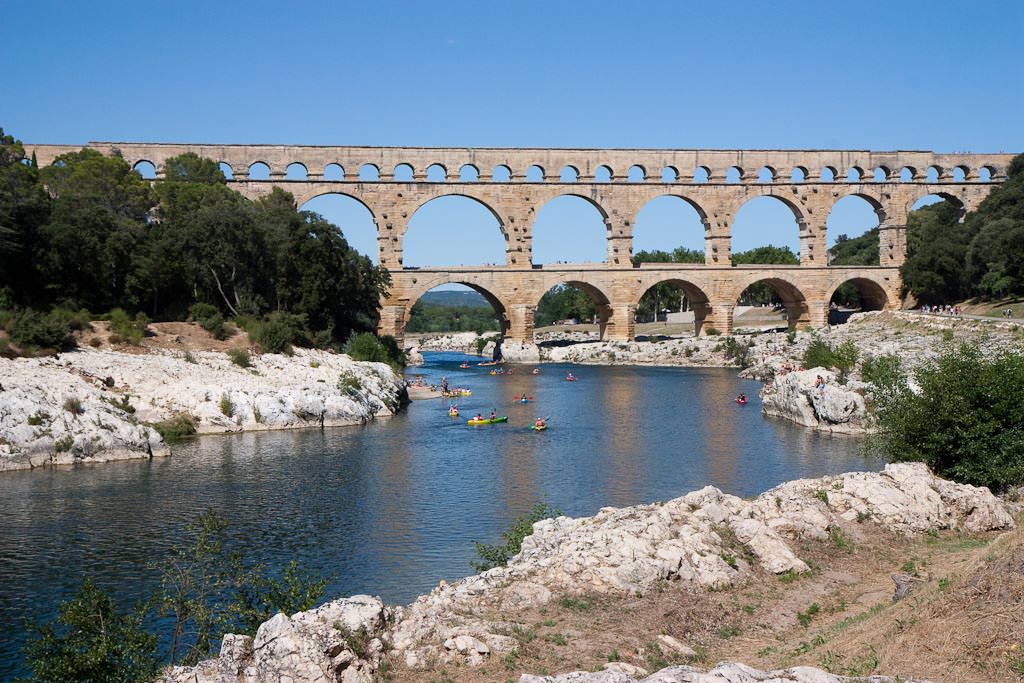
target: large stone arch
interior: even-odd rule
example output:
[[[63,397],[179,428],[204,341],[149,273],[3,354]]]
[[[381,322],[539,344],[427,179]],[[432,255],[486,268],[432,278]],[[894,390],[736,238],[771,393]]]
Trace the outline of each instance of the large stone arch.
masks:
[[[500,331],[503,336],[508,331],[510,324],[510,305],[497,291],[496,282],[488,273],[471,273],[449,272],[451,273],[433,274],[421,282],[417,281],[402,291],[401,304],[404,308],[402,323],[403,332],[414,305],[427,292],[439,286],[450,284],[459,284],[470,288],[483,296],[493,308],[499,323]]]
[[[632,321],[620,321],[615,319],[617,307],[613,306],[613,300],[606,289],[607,283],[598,284],[588,281],[586,277],[580,277],[580,272],[567,275],[562,275],[552,278],[545,278],[533,292],[533,300],[530,309],[530,336],[532,342],[532,317],[544,295],[557,286],[566,285],[577,287],[585,292],[594,304],[597,317],[600,338],[605,340],[605,335],[610,332],[617,337],[624,337],[627,333],[614,333],[618,322],[624,323],[623,327],[631,327]]]
[[[525,237],[528,244],[531,262],[534,258],[534,252],[537,220],[542,210],[550,203],[562,197],[569,197],[581,200],[596,210],[604,228],[603,239],[607,242],[611,236],[612,226],[608,209],[602,205],[594,193],[588,194],[569,184],[562,184],[561,186],[549,189],[545,188],[537,188],[541,191],[536,192],[532,191],[524,195],[524,199],[528,199],[531,205],[529,210],[528,227]]]
[[[776,201],[789,210],[796,224],[799,262],[803,265],[808,264],[812,257],[805,245],[810,233],[808,219],[809,207],[804,207],[798,199],[794,199],[784,195],[771,185],[766,184],[759,186],[745,186],[734,198],[730,209],[727,234],[728,242],[728,248],[726,252],[730,259],[735,251],[736,229],[736,222],[742,209],[753,201],[765,198]]]
[[[912,193],[907,200],[905,207],[907,214],[913,211],[913,206],[922,199],[928,196],[937,196],[953,205],[957,209],[961,222],[967,212],[967,203],[964,198],[947,190],[934,186],[929,187],[925,186],[921,191]]]
[[[366,202],[364,197],[357,194],[340,189],[321,189],[313,193],[309,193],[296,197],[296,205],[299,210],[312,210],[302,208],[313,201],[322,197],[338,197],[353,201],[367,211],[374,230],[373,238],[375,242],[372,248],[376,255],[376,263],[381,264],[386,257],[386,242],[381,237],[380,222],[372,207]],[[350,246],[354,247],[352,233],[346,233],[347,225],[337,224],[339,229],[349,242]],[[282,184],[277,186],[287,191],[291,191],[291,187]]]
[[[400,248],[403,254],[408,246],[409,229],[414,219],[425,209],[439,200],[450,198],[455,198],[468,201],[484,209],[495,222],[498,233],[502,258],[507,258],[509,235],[504,221],[500,213],[492,203],[472,192],[445,191],[431,194],[428,198],[417,197],[406,205],[408,207],[401,213],[400,230],[396,235],[400,242]],[[491,233],[481,230],[479,234],[485,236],[488,241]],[[489,230],[492,226],[486,226]]]
[[[889,310],[895,306],[894,302],[898,301],[898,293],[893,284],[884,277],[868,272],[863,272],[859,274],[833,278],[829,283],[825,291],[825,301],[829,303],[836,292],[843,284],[849,283],[855,286],[868,306],[865,310]]]
[[[694,334],[699,336],[706,319],[712,311],[711,299],[706,292],[707,285],[698,284],[698,278],[694,278],[688,273],[670,274],[661,273],[640,279],[632,302],[634,309],[639,306],[639,302],[648,291],[659,284],[671,284],[682,289],[694,314]]]
[[[806,327],[811,324],[811,310],[812,304],[822,307],[821,302],[812,301],[805,293],[805,287],[794,273],[788,273],[783,270],[760,266],[752,266],[747,273],[738,272],[727,291],[723,304],[733,308],[741,295],[751,285],[762,283],[769,285],[778,293],[787,312],[788,328]]]

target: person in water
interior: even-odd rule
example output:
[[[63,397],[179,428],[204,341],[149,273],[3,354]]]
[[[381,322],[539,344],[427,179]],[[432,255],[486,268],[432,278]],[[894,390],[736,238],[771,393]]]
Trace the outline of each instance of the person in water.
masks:
[[[572,372],[568,372],[566,376],[566,380],[574,380],[576,379]]]

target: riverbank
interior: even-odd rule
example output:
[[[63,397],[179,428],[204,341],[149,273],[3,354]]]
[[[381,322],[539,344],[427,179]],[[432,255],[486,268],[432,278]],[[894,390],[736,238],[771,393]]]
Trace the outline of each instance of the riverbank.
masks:
[[[358,362],[340,354],[298,349],[290,356],[278,354],[247,355],[240,365],[223,352],[152,349],[142,353],[85,348],[51,357],[0,361],[0,470],[166,456],[172,451],[158,431],[206,434],[279,429],[352,425],[394,414],[407,398],[403,379],[385,364]]]
[[[553,681],[764,681],[765,676],[743,665],[720,665],[703,677],[697,674],[718,661],[744,661],[762,670],[787,670],[772,681],[837,681],[827,673],[798,667],[816,666],[836,674],[904,676],[900,680],[1014,681],[1019,661],[1011,656],[1024,638],[1021,602],[997,598],[1024,590],[1019,573],[1007,570],[1024,556],[1024,540],[1010,513],[1019,511],[986,491],[937,479],[919,464],[890,465],[881,473],[854,473],[786,483],[747,501],[708,487],[664,503],[601,510],[595,517],[539,521],[509,565],[436,588],[405,607],[392,607],[366,595],[342,599],[290,617],[280,614],[262,625],[255,637],[225,636],[220,657],[193,668],[178,667],[162,680],[177,683],[250,682],[270,680],[369,682],[373,680],[466,682],[488,680]],[[548,675],[605,670],[601,675],[578,673],[555,679]]]

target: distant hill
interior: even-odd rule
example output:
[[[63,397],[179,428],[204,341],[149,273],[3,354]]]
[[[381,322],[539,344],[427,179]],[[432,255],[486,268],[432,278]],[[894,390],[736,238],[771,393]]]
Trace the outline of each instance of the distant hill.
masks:
[[[429,291],[418,300],[424,303],[439,306],[454,307],[458,306],[471,307],[481,307],[490,308],[490,305],[483,296],[474,291]]]

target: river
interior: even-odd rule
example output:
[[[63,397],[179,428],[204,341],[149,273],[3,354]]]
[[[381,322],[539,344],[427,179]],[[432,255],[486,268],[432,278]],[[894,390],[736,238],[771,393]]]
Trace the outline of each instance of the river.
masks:
[[[333,576],[327,596],[370,593],[393,603],[407,603],[439,582],[470,574],[475,541],[495,542],[512,519],[542,500],[572,516],[591,515],[604,506],[621,506],[669,499],[709,484],[741,496],[751,496],[786,480],[860,469],[881,469],[882,462],[862,456],[860,439],[818,433],[760,415],[759,382],[736,378],[736,370],[543,365],[539,376],[520,369],[512,376],[490,376],[485,368],[459,369],[463,355],[436,353],[408,373],[471,388],[473,395],[458,400],[463,419],[449,418],[442,400],[417,401],[397,416],[358,427],[203,437],[177,447],[171,458],[0,474],[0,622],[6,626],[0,644],[0,681],[21,675],[25,617],[52,619],[59,604],[90,574],[125,605],[152,592],[156,580],[147,566],[180,541],[184,525],[208,507],[229,519],[232,539],[254,559],[281,566],[293,557],[317,573]],[[509,423],[470,428],[464,418],[493,409],[509,418]],[[549,417],[551,428],[538,434],[527,427],[537,416]],[[740,391],[751,399],[745,407],[733,402]],[[525,392],[535,401],[524,405],[514,399]],[[571,368],[580,381],[563,380]]]

